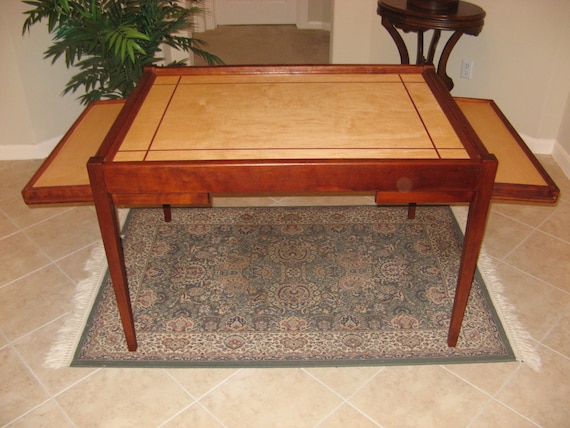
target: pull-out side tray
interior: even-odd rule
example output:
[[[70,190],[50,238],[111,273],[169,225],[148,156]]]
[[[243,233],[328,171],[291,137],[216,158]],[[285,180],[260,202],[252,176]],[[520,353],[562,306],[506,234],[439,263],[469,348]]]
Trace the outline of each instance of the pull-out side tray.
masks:
[[[87,107],[47,158],[22,191],[25,202],[29,204],[48,203],[68,203],[93,202],[92,194],[86,165],[90,157],[94,156],[121,110],[125,103],[124,99],[111,101],[97,101],[92,103]]]
[[[555,202],[559,194],[559,189],[551,178],[495,103],[491,100],[464,98],[455,98],[458,105],[490,153],[494,154],[499,160],[493,195],[493,200],[504,200],[534,202]]]

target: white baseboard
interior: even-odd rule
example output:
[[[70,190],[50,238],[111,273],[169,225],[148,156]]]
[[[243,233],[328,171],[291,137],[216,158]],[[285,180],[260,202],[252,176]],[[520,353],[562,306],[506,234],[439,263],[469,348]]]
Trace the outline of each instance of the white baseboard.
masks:
[[[561,168],[567,177],[570,177],[570,153],[555,139],[541,139],[528,136],[521,134],[521,136],[531,151],[535,154],[551,155],[556,162]]]
[[[298,29],[302,29],[321,30],[331,31],[331,23],[316,21],[306,21],[302,22],[297,22],[296,26],[297,26]]]
[[[296,27],[299,29],[325,30],[331,32],[332,26],[330,22],[315,21],[309,20],[308,12],[310,7],[308,6],[309,0],[297,0],[297,8]]]
[[[534,154],[553,154],[554,148],[557,143],[556,139],[544,139],[532,137],[523,134],[519,134],[523,140],[529,148]]]
[[[58,136],[34,145],[30,144],[24,145],[0,145],[0,160],[19,160],[42,159],[46,158],[52,151],[62,138],[64,136]]]
[[[553,158],[556,162],[562,169],[566,176],[570,178],[570,154],[561,144],[557,143],[554,148],[552,154]]]

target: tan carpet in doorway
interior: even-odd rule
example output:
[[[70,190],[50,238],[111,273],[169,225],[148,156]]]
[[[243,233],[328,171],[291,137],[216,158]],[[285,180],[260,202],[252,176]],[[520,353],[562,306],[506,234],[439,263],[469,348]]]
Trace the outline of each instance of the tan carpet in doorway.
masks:
[[[330,32],[323,30],[301,30],[292,25],[266,25],[261,26],[219,26],[214,30],[198,33],[194,33],[194,37],[206,42],[205,50],[220,57],[228,65],[291,64],[327,64],[329,60],[329,46]],[[196,65],[206,65],[202,59],[196,57]]]

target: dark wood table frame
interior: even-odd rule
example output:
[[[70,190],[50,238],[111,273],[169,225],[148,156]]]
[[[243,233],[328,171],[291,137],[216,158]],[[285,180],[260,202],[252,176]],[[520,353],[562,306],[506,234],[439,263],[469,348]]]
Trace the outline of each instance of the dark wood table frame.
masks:
[[[476,267],[483,236],[497,168],[497,159],[488,152],[431,67],[395,66],[313,66],[273,67],[221,67],[208,69],[206,73],[225,74],[271,75],[357,73],[421,73],[438,101],[469,155],[469,159],[315,159],[168,161],[134,161],[114,162],[113,157],[137,114],[144,99],[156,76],[177,73],[189,75],[206,72],[198,68],[188,68],[175,70],[154,68],[146,71],[139,85],[127,102],[97,153],[88,163],[92,192],[123,328],[129,351],[138,349],[121,238],[121,232],[116,209],[118,205],[141,206],[169,204],[192,205],[208,205],[210,193],[375,191],[377,203],[441,203],[466,202],[470,204],[454,304],[449,329],[448,346],[456,346]]]
[[[435,54],[442,31],[449,31],[453,32],[444,47],[437,65],[437,72],[450,91],[454,85],[453,81],[447,74],[447,62],[453,49],[463,34],[477,36],[482,30],[484,23],[485,11],[478,6],[464,1],[460,1],[456,10],[450,12],[440,11],[430,11],[417,8],[408,5],[407,0],[378,0],[377,13],[382,17],[382,24],[390,34],[397,47],[402,64],[410,64],[409,52],[403,39],[397,29],[401,29],[405,32],[417,32],[417,51],[416,64],[434,64]],[[426,58],[424,54],[424,33],[429,30],[434,30]]]

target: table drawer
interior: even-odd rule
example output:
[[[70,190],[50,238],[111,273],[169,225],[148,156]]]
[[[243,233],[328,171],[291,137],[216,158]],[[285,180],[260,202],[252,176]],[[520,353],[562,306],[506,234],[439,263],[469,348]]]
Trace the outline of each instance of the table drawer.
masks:
[[[493,195],[494,200],[503,200],[537,202],[555,202],[559,194],[559,189],[551,178],[495,103],[491,100],[467,98],[455,98],[457,103],[489,152],[495,155],[499,161]]]

